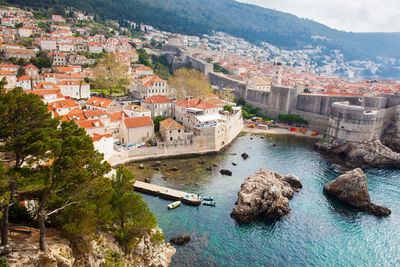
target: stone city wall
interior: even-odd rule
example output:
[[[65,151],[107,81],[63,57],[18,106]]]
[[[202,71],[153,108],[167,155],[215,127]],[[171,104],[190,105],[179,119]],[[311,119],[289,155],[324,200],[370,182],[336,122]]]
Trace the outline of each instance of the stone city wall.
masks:
[[[368,141],[382,138],[384,132],[390,123],[394,119],[396,107],[386,109],[367,111],[364,107],[351,105],[348,101],[343,102],[337,102],[332,104],[331,112],[327,134],[332,137],[352,141]]]
[[[241,97],[245,98],[246,90],[246,84],[245,82],[233,79],[223,74],[217,73],[211,72],[213,73],[209,73],[210,80],[210,84],[224,88],[228,87],[235,90],[235,94],[237,97]]]

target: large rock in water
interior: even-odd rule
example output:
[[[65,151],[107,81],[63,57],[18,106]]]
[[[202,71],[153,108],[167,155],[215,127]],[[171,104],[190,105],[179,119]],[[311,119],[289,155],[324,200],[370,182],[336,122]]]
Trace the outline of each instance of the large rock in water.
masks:
[[[400,168],[400,153],[397,153],[381,143],[382,142],[378,140],[361,142],[352,142],[339,139],[333,139],[323,142],[316,143],[314,146],[319,152],[330,154],[344,155],[347,164],[354,167],[393,167]]]
[[[295,192],[298,192],[302,185],[299,179],[295,175],[291,174],[285,176],[265,169],[261,169],[245,179],[238,194],[238,201],[231,214],[231,217],[241,222],[249,222],[256,218],[261,217],[272,219],[277,219],[288,214],[291,210],[289,205],[289,201],[293,196]]]
[[[336,197],[345,202],[362,210],[370,213],[377,216],[388,216],[391,212],[387,207],[381,206],[376,205],[371,202],[367,184],[366,180],[366,176],[364,172],[359,168],[352,170],[340,176],[337,179],[330,182],[324,186],[323,190],[327,193]]]

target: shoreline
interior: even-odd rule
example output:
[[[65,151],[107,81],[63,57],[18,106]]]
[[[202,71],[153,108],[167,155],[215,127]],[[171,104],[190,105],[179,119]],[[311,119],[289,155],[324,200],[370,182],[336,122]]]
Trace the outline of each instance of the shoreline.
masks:
[[[230,142],[224,145],[218,149],[212,150],[208,150],[196,151],[188,153],[175,153],[173,154],[155,155],[140,156],[129,158],[127,158],[113,163],[109,161],[108,161],[112,168],[116,168],[122,165],[124,165],[135,162],[139,162],[146,161],[162,159],[183,158],[186,158],[199,156],[212,154],[216,154],[222,151],[228,147],[233,143],[233,141],[243,134],[243,128]],[[115,154],[112,156],[116,156],[119,154]]]
[[[308,138],[319,139],[323,138],[323,135],[319,133],[318,135],[314,136],[310,135],[311,131],[308,130],[306,134],[304,134],[297,132],[292,132],[287,129],[281,128],[269,128],[265,130],[254,128],[245,127],[242,131],[242,133],[258,134],[267,135],[291,135],[295,136]]]
[[[222,151],[231,145],[237,138],[243,134],[266,135],[290,135],[300,137],[317,139],[321,139],[323,136],[321,133],[316,136],[310,136],[311,131],[308,131],[307,134],[303,134],[296,132],[291,132],[287,129],[279,128],[269,128],[266,130],[260,130],[262,129],[244,127],[240,133],[228,143],[219,149],[213,150],[194,151],[189,153],[179,153],[160,155],[154,155],[140,156],[129,158],[122,159],[118,161],[113,162],[109,162],[113,169],[114,168],[134,162],[138,162],[161,159],[184,158],[194,157],[199,156],[218,153]],[[114,157],[115,157],[119,154],[115,154]]]

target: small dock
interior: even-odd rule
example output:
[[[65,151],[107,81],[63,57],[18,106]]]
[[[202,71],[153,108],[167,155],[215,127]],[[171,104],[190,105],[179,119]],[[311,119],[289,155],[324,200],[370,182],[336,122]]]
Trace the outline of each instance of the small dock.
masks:
[[[198,198],[197,194],[188,193],[181,191],[176,190],[165,187],[147,183],[139,181],[135,181],[134,186],[133,184],[134,188],[135,191],[153,195],[158,196],[165,199],[172,200],[179,200],[188,205],[197,206],[201,204],[201,198]]]

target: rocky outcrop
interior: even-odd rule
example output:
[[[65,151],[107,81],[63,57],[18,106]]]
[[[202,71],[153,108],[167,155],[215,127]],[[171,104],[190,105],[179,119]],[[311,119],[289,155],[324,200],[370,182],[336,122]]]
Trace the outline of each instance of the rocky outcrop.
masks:
[[[288,214],[290,211],[289,201],[293,196],[296,191],[297,193],[302,186],[299,178],[292,174],[286,175],[282,175],[265,169],[261,169],[245,179],[238,194],[238,200],[230,216],[241,222],[249,222],[259,217],[273,219],[277,219]]]
[[[170,243],[174,245],[182,245],[187,243],[190,242],[191,238],[190,235],[185,234],[177,237],[174,237],[170,239]]]
[[[325,185],[323,189],[326,193],[334,196],[346,203],[377,216],[388,216],[391,212],[388,208],[381,206],[376,205],[371,202],[367,184],[366,180],[366,176],[364,172],[359,168],[352,170],[340,176],[335,180],[332,181]]]
[[[345,157],[345,161],[349,166],[358,167],[400,167],[400,153],[396,153],[388,147],[382,144],[381,141],[377,140],[366,142],[352,142],[340,139],[329,139],[321,142],[316,143],[314,147],[318,151],[322,153],[331,154],[343,155]]]
[[[95,239],[91,241],[85,254],[74,255],[72,247],[68,241],[59,235],[52,239],[47,241],[48,251],[45,253],[40,252],[36,246],[28,244],[21,244],[21,250],[17,249],[7,256],[10,266],[41,267],[64,266],[62,267],[83,266],[95,267],[106,266],[152,266],[156,267],[169,266],[172,258],[176,251],[174,247],[161,241],[153,240],[154,235],[161,233],[161,229],[156,228],[149,232],[139,239],[136,246],[132,250],[127,253],[121,248],[111,233],[101,233],[97,235]]]

